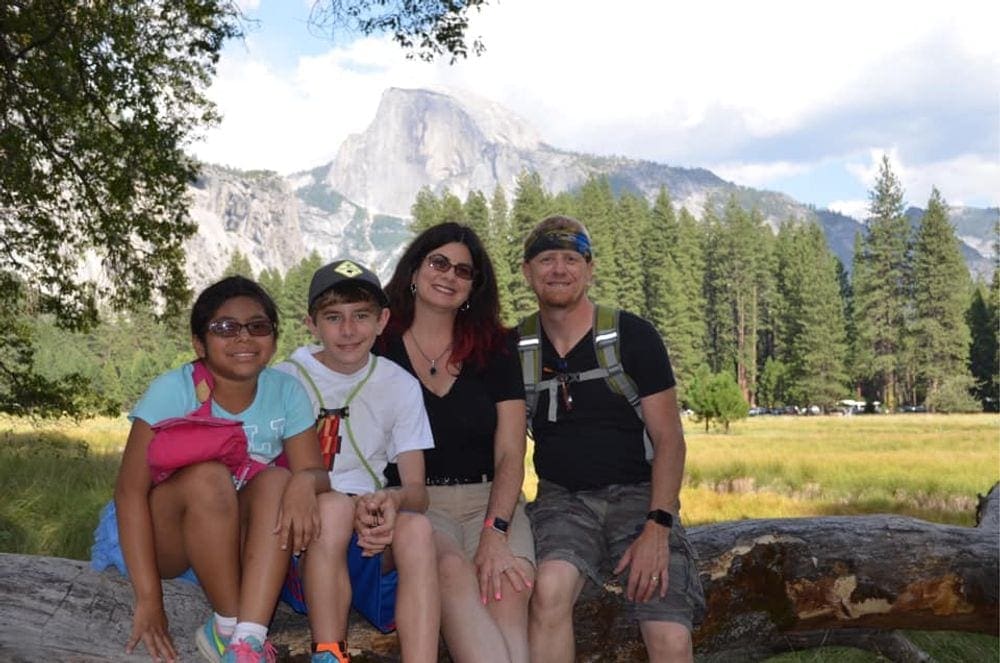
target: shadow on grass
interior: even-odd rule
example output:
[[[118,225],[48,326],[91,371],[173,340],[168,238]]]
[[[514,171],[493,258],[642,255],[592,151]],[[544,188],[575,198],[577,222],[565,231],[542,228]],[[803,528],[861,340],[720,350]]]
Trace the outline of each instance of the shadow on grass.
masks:
[[[89,558],[89,549],[100,509],[111,497],[120,459],[116,455],[91,454],[87,444],[60,434],[47,432],[6,432],[0,435],[0,520],[0,552],[54,556],[85,560]]]

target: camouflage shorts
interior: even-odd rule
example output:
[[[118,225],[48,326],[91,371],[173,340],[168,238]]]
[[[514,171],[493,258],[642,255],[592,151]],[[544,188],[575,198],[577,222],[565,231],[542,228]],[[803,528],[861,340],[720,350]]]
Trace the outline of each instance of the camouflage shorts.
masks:
[[[571,563],[583,574],[599,586],[612,578],[610,572],[644,526],[649,508],[650,484],[614,485],[597,489],[571,492],[553,483],[540,480],[536,500],[527,505],[527,513],[531,521],[536,545],[536,557],[539,564],[548,560],[561,560]],[[661,599],[658,595],[644,603],[629,602],[630,617],[638,621],[667,621],[679,623],[690,629],[700,622],[705,610],[705,603],[696,563],[696,557],[678,518],[671,530],[669,540],[669,582],[667,595]],[[625,583],[629,574],[625,572],[613,582]]]

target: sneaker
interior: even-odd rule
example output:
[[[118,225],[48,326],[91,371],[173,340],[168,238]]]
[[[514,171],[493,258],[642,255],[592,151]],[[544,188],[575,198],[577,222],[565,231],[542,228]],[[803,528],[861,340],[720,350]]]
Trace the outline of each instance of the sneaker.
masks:
[[[351,663],[351,658],[346,649],[346,642],[338,642],[321,645],[323,651],[316,651],[316,645],[313,646],[313,652],[311,656],[311,663]]]
[[[230,643],[226,648],[221,663],[276,663],[276,651],[270,642],[266,640],[262,643],[256,638],[251,636],[238,643]]]
[[[208,621],[196,632],[195,639],[198,650],[204,658],[212,663],[221,663],[224,652],[229,643],[229,639],[220,635],[216,630],[214,617],[209,617]]]

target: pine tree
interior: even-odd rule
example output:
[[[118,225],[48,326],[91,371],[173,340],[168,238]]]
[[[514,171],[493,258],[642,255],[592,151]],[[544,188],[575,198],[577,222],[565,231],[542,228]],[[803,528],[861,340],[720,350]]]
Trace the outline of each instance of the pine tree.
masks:
[[[908,267],[910,255],[909,224],[903,214],[903,192],[898,179],[892,171],[887,156],[883,158],[875,188],[871,191],[867,233],[863,240],[860,253],[855,255],[854,292],[854,325],[858,350],[854,358],[863,368],[866,377],[870,379],[876,395],[891,412],[898,403],[898,385],[906,332],[909,285]]]
[[[958,239],[948,217],[947,207],[936,187],[931,194],[926,212],[917,231],[913,251],[914,313],[914,345],[920,378],[929,397],[937,392],[947,378],[969,375],[967,364],[971,338],[965,317],[971,288],[969,273],[959,247]]]
[[[442,218],[442,205],[441,201],[428,186],[424,186],[419,191],[411,208],[411,218],[410,229],[417,234],[438,223]]]
[[[694,376],[695,368],[705,363],[706,307],[704,292],[704,234],[696,219],[684,208],[676,215],[667,191],[661,188],[650,214],[649,230],[643,242],[646,277],[646,295],[648,318],[664,338],[679,387],[679,397],[683,399],[685,387]]]
[[[970,329],[971,339],[969,354],[969,369],[975,381],[975,389],[976,395],[985,410],[996,412],[1000,403],[1000,390],[998,386],[998,367],[997,358],[998,332],[994,314],[990,307],[988,286],[979,282],[975,287],[966,319]]]
[[[485,196],[481,191],[473,190],[468,193],[465,203],[463,205],[463,214],[465,221],[476,233],[484,244],[486,244],[490,233],[490,210],[489,205]]]
[[[523,260],[523,242],[532,228],[541,220],[554,212],[551,198],[542,185],[541,178],[537,173],[525,171],[518,177],[514,200],[511,212],[511,234],[513,251],[510,257],[510,268],[512,275],[510,295],[513,317],[518,320],[537,310],[536,299],[521,276],[521,267]]]
[[[847,393],[848,374],[846,370],[847,340],[836,260],[830,252],[822,231],[816,223],[791,222],[780,227],[778,243],[778,286],[783,304],[778,343],[780,364],[787,367],[783,397],[800,405],[819,405],[829,410]]]
[[[220,278],[237,275],[243,276],[250,279],[254,279],[254,274],[251,266],[248,257],[236,249],[233,253],[228,264],[225,268]]]
[[[490,201],[489,222],[489,230],[485,242],[493,264],[496,277],[500,303],[501,318],[506,325],[514,326],[518,321],[514,314],[512,291],[516,281],[523,281],[520,271],[512,272],[511,267],[521,250],[519,242],[512,241],[508,205],[503,187],[497,186]]]
[[[607,304],[616,304],[619,293],[618,283],[620,271],[618,258],[615,252],[615,235],[621,231],[616,222],[614,194],[606,177],[596,177],[592,176],[581,188],[577,196],[577,217],[587,228],[591,237],[595,262],[594,275],[594,282],[589,292],[590,297],[596,301]]]
[[[758,211],[745,212],[733,196],[726,205],[723,219],[718,223],[710,212],[705,215],[710,234],[710,245],[706,253],[712,257],[706,276],[706,285],[709,307],[710,360],[717,371],[734,370],[737,382],[747,401],[751,401],[756,391],[758,336],[762,321],[761,311],[764,294],[769,291],[770,265],[773,239]]]
[[[645,290],[645,281],[643,272],[642,251],[643,238],[648,235],[649,217],[648,205],[644,199],[631,193],[626,192],[619,197],[614,210],[613,220],[618,230],[612,235],[610,247],[617,265],[617,271],[611,284],[615,293],[615,298],[609,303],[619,308],[647,317]]]

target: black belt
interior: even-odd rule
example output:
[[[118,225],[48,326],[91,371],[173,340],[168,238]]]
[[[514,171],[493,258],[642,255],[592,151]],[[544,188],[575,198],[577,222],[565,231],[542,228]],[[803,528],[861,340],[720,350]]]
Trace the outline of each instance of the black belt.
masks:
[[[492,481],[493,477],[486,473],[480,475],[460,477],[427,477],[424,483],[428,486],[438,486],[459,485],[483,483]]]

